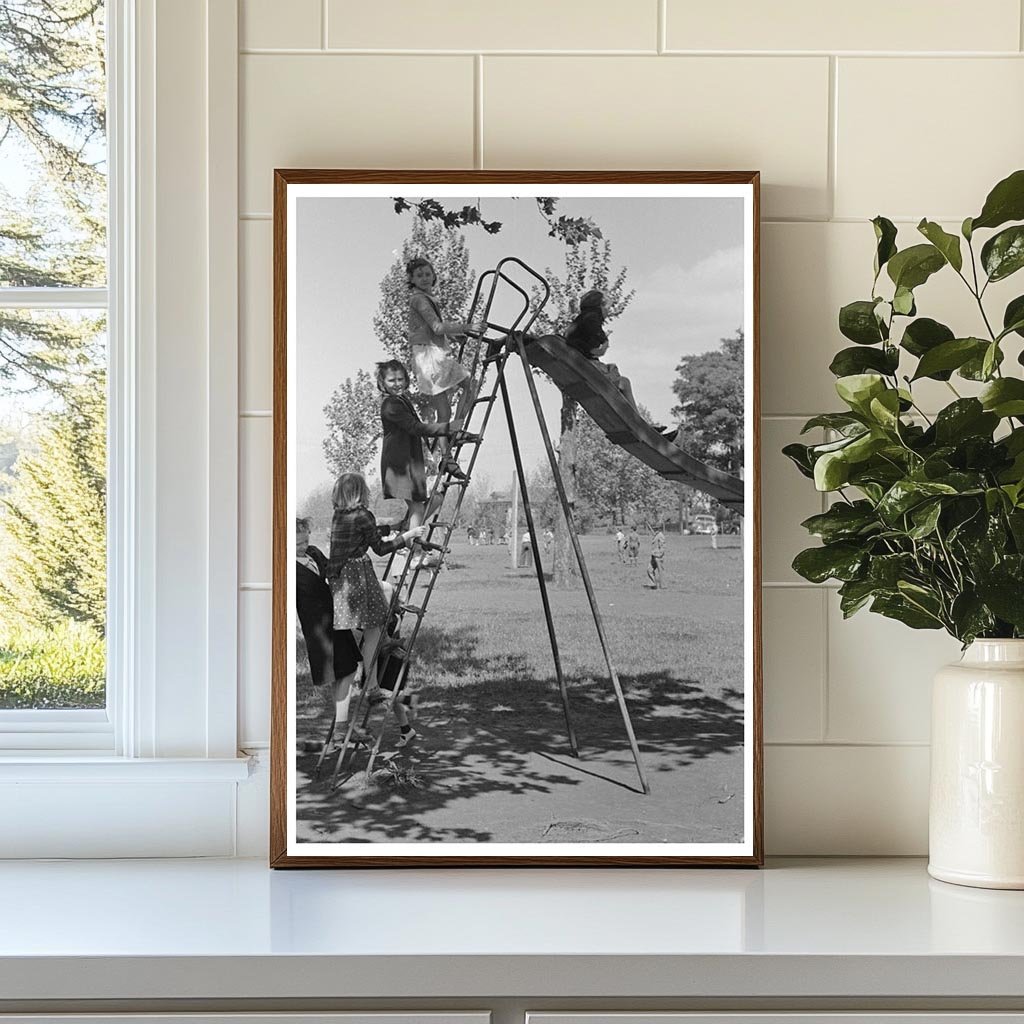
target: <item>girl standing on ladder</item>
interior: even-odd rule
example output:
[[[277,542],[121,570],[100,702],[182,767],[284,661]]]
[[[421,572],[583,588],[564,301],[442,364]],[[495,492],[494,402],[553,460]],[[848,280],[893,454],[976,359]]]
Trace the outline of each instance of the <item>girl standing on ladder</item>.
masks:
[[[460,429],[476,396],[476,389],[468,371],[451,353],[446,339],[472,331],[470,325],[453,321],[444,321],[433,293],[437,278],[433,265],[425,258],[416,258],[407,262],[406,271],[409,293],[408,339],[410,343],[412,368],[416,375],[419,390],[429,397],[430,406],[435,410],[437,424],[447,425],[452,417],[451,403],[455,391],[461,386],[462,392],[455,418],[455,430]],[[439,442],[443,459],[441,469],[458,479],[466,479],[455,458],[449,457],[450,443],[443,437]]]

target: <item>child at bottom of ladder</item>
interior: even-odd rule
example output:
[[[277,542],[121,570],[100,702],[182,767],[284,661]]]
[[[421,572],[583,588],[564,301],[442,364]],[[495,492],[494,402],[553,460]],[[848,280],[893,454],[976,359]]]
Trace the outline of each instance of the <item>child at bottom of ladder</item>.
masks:
[[[393,537],[384,538],[369,507],[370,495],[365,478],[359,473],[346,473],[339,476],[332,493],[334,509],[327,574],[333,598],[334,628],[362,631],[361,649],[367,698],[375,703],[384,697],[377,681],[376,666],[378,649],[388,615],[392,587],[378,580],[368,550],[382,555],[406,546],[423,535],[426,529],[420,526]],[[335,692],[337,725],[347,726],[352,677],[346,677]],[[406,734],[412,732],[404,707],[396,704],[395,708],[405,744]],[[367,737],[353,730],[355,739],[366,742]]]

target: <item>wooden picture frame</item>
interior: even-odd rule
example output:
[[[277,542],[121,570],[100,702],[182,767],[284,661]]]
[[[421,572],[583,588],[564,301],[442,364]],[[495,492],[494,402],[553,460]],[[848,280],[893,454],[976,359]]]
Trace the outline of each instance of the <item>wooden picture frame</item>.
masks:
[[[759,319],[759,172],[280,170],[274,171],[273,623],[270,866],[282,868],[342,866],[748,866],[763,864],[763,740],[762,741]],[[441,541],[444,554],[397,549],[388,579],[400,588],[390,607],[389,630],[399,618],[408,653],[383,639],[374,681],[397,665],[380,712],[371,708],[367,749],[357,743],[372,684],[360,690],[338,680],[337,644],[331,666],[317,642],[319,688],[298,655],[296,559],[330,581],[334,630],[354,622],[352,600],[364,601],[358,625],[370,622],[365,602],[377,599],[353,594],[347,575],[358,557],[319,560],[292,542],[300,496],[315,476],[317,540],[331,527],[339,552],[350,536],[337,517],[364,514],[344,498],[332,520],[332,493],[324,486],[345,470],[356,427],[310,428],[298,436],[345,374],[363,396],[375,358],[368,281],[380,281],[377,338],[401,325],[389,305],[404,253],[395,247],[393,223],[406,235],[417,217],[423,230],[458,232],[471,251],[492,249],[505,231],[514,261],[481,258],[471,326],[491,325],[481,333],[452,334],[450,358],[494,377],[479,385],[478,404],[549,428],[544,445],[535,444],[537,473],[549,466],[548,507],[555,522],[545,527],[524,496],[533,530],[521,548],[536,556],[536,650],[556,649],[561,592],[546,587],[549,545],[554,559],[578,553],[583,587],[564,600],[584,615],[589,604],[608,668],[602,684],[596,670],[598,648],[573,638],[556,680],[495,677],[497,630],[445,628],[480,609],[483,617],[493,580],[502,600],[533,578],[519,571],[518,511],[504,513],[512,535],[509,570],[493,568],[506,556],[474,543],[465,519],[456,527],[432,525],[422,539]],[[630,537],[617,542],[608,531],[627,514],[612,513],[611,527],[595,511],[591,534],[558,525],[561,474],[548,414],[554,393],[550,381],[588,410],[588,445],[612,444],[644,464],[643,479],[696,483],[702,490],[677,488],[680,534],[661,538],[668,561],[657,557],[657,535],[643,540],[653,548],[647,578],[659,588],[664,563],[670,585],[646,592]],[[553,244],[582,254],[614,242],[616,233],[587,212],[587,202],[627,234],[644,273],[632,305],[635,324],[656,324],[648,345],[612,334],[619,371],[584,355],[578,329],[573,348],[553,333],[534,341],[555,305],[537,305],[553,281],[532,263],[550,261]],[[704,432],[655,433],[621,376],[636,367],[664,405],[669,372],[689,349],[673,348],[676,328],[741,321],[734,339],[711,335],[709,349],[721,340],[728,373],[742,376],[742,441],[702,440],[706,462],[694,459],[695,436]],[[480,578],[426,636],[434,651],[422,695],[433,704],[433,728],[418,729],[410,717],[419,624],[428,619],[407,590],[429,601],[443,571],[434,564],[457,556],[467,580]],[[481,421],[468,419],[463,434],[450,433],[448,455],[434,453],[445,515],[473,485],[460,482],[449,458],[474,467],[487,442],[468,439]],[[650,626],[635,663],[615,660],[610,649],[637,618]],[[620,729],[622,750],[581,733],[579,745],[570,715],[573,699],[583,701],[587,727],[606,739]],[[517,634],[508,651],[508,672],[525,671],[534,649]],[[320,442],[337,440],[330,473],[308,472]],[[474,515],[501,515],[503,502],[519,500],[514,480],[510,496],[476,500]],[[327,706],[323,718],[337,739],[310,740],[321,720],[310,710],[314,690]],[[524,462],[515,428],[506,426],[512,459],[525,484],[534,468]],[[385,406],[401,398],[402,373],[384,371]],[[411,352],[425,390],[441,380],[424,369],[425,343]],[[427,396],[416,409],[443,421],[441,400]],[[445,342],[458,323],[424,314]],[[565,309],[576,310],[580,296],[564,286],[556,296]],[[505,449],[483,465],[507,473]],[[685,423],[702,423],[676,391]],[[509,612],[510,629],[527,628],[529,616]],[[390,751],[407,732],[421,733],[407,749]],[[652,502],[661,485],[645,485],[637,501]],[[332,405],[346,422],[357,400]],[[497,725],[482,717],[493,690]],[[605,306],[626,294],[605,283]],[[742,510],[737,538],[721,534]],[[646,350],[662,361],[654,369],[640,365]],[[718,667],[705,649],[716,644],[724,651]],[[526,308],[517,321],[494,310]],[[375,723],[385,723],[374,761]],[[679,807],[679,820],[651,823]],[[633,512],[646,522],[665,512]],[[586,566],[597,557],[598,584]],[[402,490],[411,517],[418,505]],[[515,707],[521,691],[533,707]],[[404,716],[404,731],[396,731],[396,716]]]

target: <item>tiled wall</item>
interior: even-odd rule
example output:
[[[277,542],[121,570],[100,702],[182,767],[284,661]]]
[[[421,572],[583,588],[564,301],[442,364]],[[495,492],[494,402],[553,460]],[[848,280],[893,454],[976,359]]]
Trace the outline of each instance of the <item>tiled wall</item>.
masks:
[[[797,523],[821,508],[820,499],[777,454],[809,414],[835,406],[827,364],[840,342],[833,324],[840,304],[869,294],[873,235],[866,219],[882,211],[910,235],[921,216],[952,222],[977,212],[989,185],[1024,162],[1024,82],[1020,1],[864,0],[853,6],[794,0],[768,4],[737,0],[519,0],[515,4],[462,0],[425,4],[411,0],[241,0],[240,88],[242,325],[241,736],[249,746],[266,743],[269,681],[271,374],[271,171],[276,166],[761,169],[763,188],[762,308],[766,799],[767,846],[770,853],[923,853],[926,845],[929,680],[936,668],[959,653],[955,641],[864,615],[842,622],[833,591],[804,585],[788,566],[805,539]],[[945,274],[918,291],[922,312],[975,331],[970,305]]]

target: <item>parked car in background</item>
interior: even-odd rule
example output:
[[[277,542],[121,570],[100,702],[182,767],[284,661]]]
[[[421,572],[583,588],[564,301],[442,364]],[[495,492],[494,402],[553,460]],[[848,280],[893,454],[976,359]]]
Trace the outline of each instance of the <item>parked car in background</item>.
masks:
[[[694,515],[691,528],[694,534],[699,534],[712,535],[718,533],[718,527],[715,515],[705,514]]]

